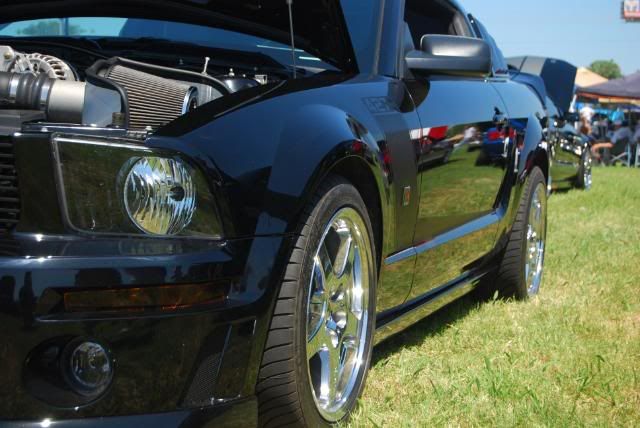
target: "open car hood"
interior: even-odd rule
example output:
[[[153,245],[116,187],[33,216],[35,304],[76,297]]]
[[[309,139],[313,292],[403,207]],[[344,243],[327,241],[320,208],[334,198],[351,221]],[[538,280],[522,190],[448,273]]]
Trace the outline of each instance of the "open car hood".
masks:
[[[289,30],[289,14],[286,0],[107,0],[0,0],[0,23],[43,18],[80,17],[121,17],[163,20],[215,27],[249,34],[280,42],[289,45],[291,42]],[[296,47],[301,49],[344,71],[356,71],[357,67],[347,28],[340,5],[339,0],[295,0],[293,4],[294,31],[296,36]]]
[[[566,61],[550,58],[531,56],[525,56],[521,57],[513,57],[507,59],[508,65],[521,72],[537,75],[541,77],[545,84],[547,94],[551,99],[559,110],[565,113],[568,112],[575,92],[575,80],[577,73],[577,68]]]

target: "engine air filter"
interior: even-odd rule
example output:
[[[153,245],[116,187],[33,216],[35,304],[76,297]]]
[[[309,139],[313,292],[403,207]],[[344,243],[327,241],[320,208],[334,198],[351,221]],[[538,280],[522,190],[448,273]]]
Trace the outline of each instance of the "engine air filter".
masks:
[[[126,90],[129,107],[129,128],[134,129],[144,129],[148,127],[155,129],[196,108],[198,96],[197,89],[188,85],[119,65],[114,65],[107,70],[105,76],[121,85]]]

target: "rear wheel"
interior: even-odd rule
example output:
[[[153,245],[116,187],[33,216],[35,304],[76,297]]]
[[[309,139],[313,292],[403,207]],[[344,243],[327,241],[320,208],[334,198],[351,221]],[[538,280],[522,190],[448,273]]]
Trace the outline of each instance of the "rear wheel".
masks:
[[[262,427],[291,426],[318,426],[329,425],[343,421],[353,409],[363,388],[371,354],[375,315],[375,295],[376,273],[372,229],[365,205],[356,189],[342,178],[332,178],[318,193],[306,211],[305,220],[288,264],[269,331],[256,388],[259,401],[259,420]]]
[[[592,186],[592,164],[593,162],[590,150],[586,149],[583,153],[580,166],[578,170],[578,174],[576,180],[577,187],[586,190],[590,190]]]
[[[520,300],[524,300],[538,293],[542,281],[546,243],[547,221],[547,196],[545,179],[541,170],[536,167],[532,171],[527,180],[526,186],[504,255],[500,263],[499,269],[494,281],[493,288],[503,297],[514,297]]]

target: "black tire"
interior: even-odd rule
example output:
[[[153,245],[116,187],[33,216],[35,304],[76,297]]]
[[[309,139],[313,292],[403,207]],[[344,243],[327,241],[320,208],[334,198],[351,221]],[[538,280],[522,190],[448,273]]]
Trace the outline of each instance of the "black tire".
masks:
[[[341,421],[347,419],[362,392],[371,357],[375,319],[375,288],[377,276],[376,260],[372,228],[365,204],[355,187],[340,177],[333,176],[326,180],[304,211],[298,237],[288,263],[277,299],[265,346],[256,388],[259,404],[259,427],[304,426],[316,427],[330,425],[321,415],[315,402],[310,381],[306,354],[307,334],[307,319],[306,310],[309,299],[311,274],[316,247],[320,244],[325,227],[338,211],[346,207],[354,208],[364,221],[370,241],[374,273],[369,286],[369,306],[374,315],[368,317],[363,368],[357,378],[356,386],[346,415]]]
[[[531,172],[527,180],[524,193],[522,197],[513,227],[510,233],[509,240],[499,263],[499,267],[488,289],[483,290],[485,295],[495,295],[496,290],[500,298],[514,298],[518,300],[525,300],[538,292],[538,287],[533,291],[528,289],[525,273],[525,265],[527,261],[527,236],[532,200],[537,189],[542,185],[544,202],[544,239],[546,239],[546,183],[544,173],[536,166]]]
[[[581,189],[590,190],[592,185],[591,169],[592,167],[592,159],[591,152],[588,147],[584,152],[581,158],[577,176],[576,179],[576,186]]]
[[[452,148],[451,148],[447,150],[441,162],[443,165],[448,163],[450,159],[454,149]]]

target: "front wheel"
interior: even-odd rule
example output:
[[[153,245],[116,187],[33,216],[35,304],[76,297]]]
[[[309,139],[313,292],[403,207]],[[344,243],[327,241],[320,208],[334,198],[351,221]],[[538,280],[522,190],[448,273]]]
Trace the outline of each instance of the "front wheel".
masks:
[[[541,170],[535,166],[527,180],[525,189],[513,227],[494,282],[494,289],[503,297],[514,297],[519,300],[524,300],[538,293],[542,279],[546,246],[547,220],[547,195],[545,179]]]
[[[268,335],[256,389],[259,401],[259,422],[262,427],[291,426],[327,426],[344,421],[354,408],[363,389],[371,355],[375,317],[375,294],[376,276],[375,251],[371,225],[364,202],[355,188],[343,179],[334,177],[325,184],[308,207],[299,237],[290,258],[276,304]]]

